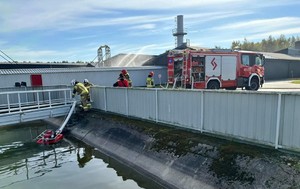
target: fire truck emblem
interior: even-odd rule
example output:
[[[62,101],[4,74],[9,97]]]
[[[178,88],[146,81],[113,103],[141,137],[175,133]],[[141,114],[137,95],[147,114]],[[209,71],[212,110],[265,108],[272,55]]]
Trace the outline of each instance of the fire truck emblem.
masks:
[[[215,58],[213,58],[211,62],[212,67],[213,65],[213,69],[214,71],[217,66],[217,63],[215,62]]]

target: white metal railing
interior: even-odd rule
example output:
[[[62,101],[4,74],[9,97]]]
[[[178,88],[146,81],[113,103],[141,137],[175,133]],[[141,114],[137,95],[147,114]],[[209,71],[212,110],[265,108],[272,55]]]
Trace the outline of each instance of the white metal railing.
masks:
[[[67,88],[63,89],[58,89],[40,90],[20,91],[0,92],[0,115],[13,113],[18,112],[22,112],[28,110],[45,108],[49,107],[53,107],[61,105],[65,105],[70,103],[73,102],[72,97],[72,92],[70,88]]]
[[[173,87],[172,86],[173,90],[176,86],[176,83],[178,78],[177,76],[174,80]]]

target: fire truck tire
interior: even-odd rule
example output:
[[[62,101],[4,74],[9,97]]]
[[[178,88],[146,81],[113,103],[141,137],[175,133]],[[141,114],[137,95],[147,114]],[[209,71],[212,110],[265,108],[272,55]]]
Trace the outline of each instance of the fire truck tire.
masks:
[[[224,89],[228,90],[236,90],[238,88],[236,87],[228,87]]]
[[[207,89],[220,89],[220,85],[218,81],[210,81],[207,86]]]
[[[253,78],[250,83],[250,86],[248,86],[247,85],[246,90],[253,90],[257,91],[259,88],[260,87],[258,79],[254,78]]]

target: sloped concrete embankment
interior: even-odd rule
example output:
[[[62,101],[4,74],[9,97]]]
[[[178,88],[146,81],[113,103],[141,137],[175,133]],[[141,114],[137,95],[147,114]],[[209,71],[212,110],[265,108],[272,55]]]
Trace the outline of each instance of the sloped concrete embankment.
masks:
[[[80,123],[70,129],[72,135],[86,143],[97,148],[102,152],[120,161],[156,182],[160,183],[163,188],[208,188],[215,188],[197,179],[193,178],[194,174],[187,173],[188,167],[181,162],[176,163],[177,157],[162,153],[156,150],[150,150],[153,146],[154,138],[137,130],[132,127],[114,121],[101,116],[94,116],[81,120]],[[188,170],[192,172],[195,170]]]
[[[161,184],[162,188],[180,188],[184,189],[213,188],[300,188],[300,160],[299,156],[284,153],[269,149],[218,139],[198,133],[187,132],[174,127],[169,127],[141,121],[128,119],[123,117],[95,112],[90,112],[86,114],[77,114],[72,117],[68,129],[73,136],[94,147],[109,156],[129,166],[152,180]]]

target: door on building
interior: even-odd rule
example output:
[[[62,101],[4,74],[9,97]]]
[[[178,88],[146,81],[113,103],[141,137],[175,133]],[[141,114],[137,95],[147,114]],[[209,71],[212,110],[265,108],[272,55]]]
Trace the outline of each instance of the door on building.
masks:
[[[32,74],[31,77],[31,86],[34,87],[39,87],[43,86],[42,77],[42,75],[40,74]]]

